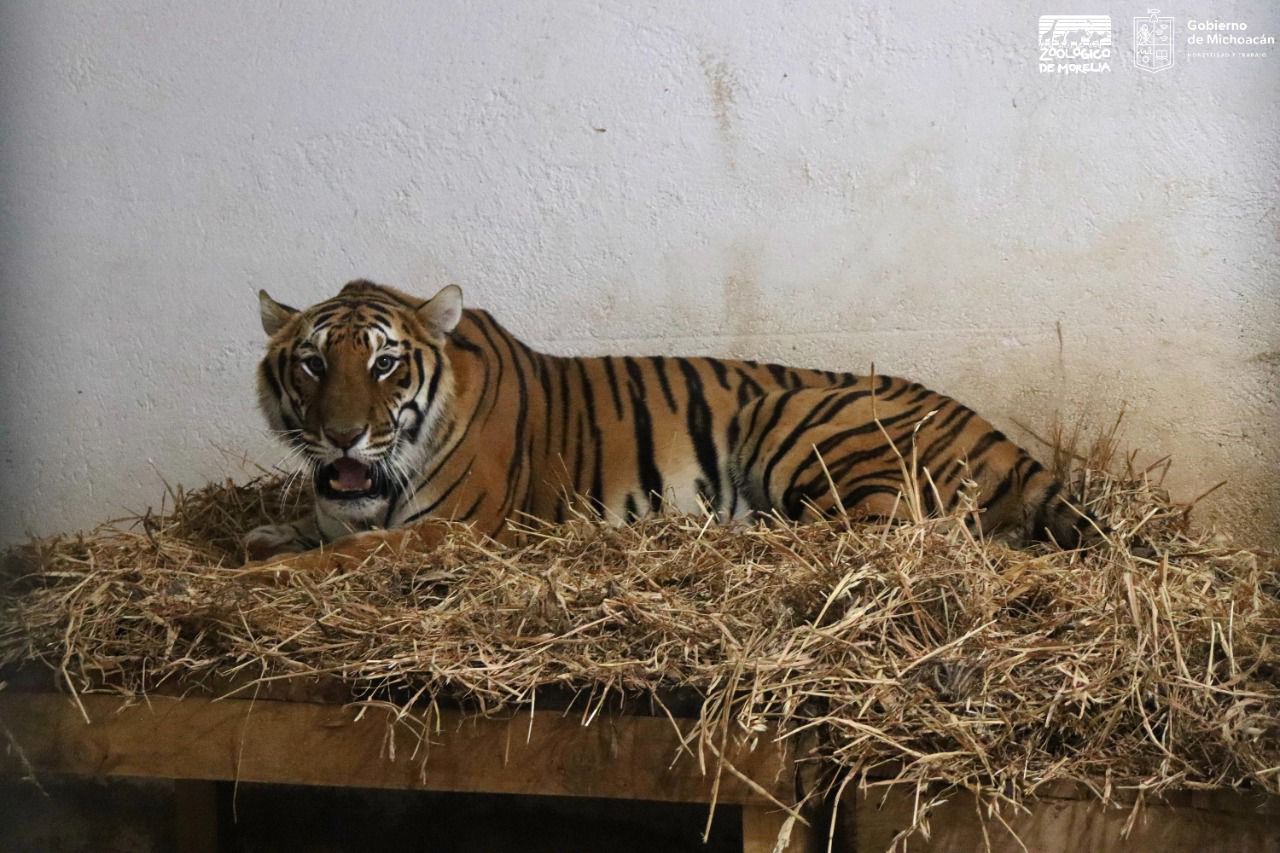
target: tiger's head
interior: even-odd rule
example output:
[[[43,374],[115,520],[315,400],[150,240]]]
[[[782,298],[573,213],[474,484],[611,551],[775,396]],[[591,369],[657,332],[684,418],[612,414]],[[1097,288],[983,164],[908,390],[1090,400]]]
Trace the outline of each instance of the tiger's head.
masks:
[[[346,284],[338,295],[301,311],[275,301],[264,291],[259,292],[261,322],[270,340],[258,370],[259,403],[271,427],[308,465],[314,478],[319,518],[330,536],[381,523],[397,491],[405,489],[421,466],[435,429],[453,393],[453,376],[445,349],[448,337],[462,316],[462,291],[455,285],[447,286],[429,300],[418,299],[391,288],[360,280]]]

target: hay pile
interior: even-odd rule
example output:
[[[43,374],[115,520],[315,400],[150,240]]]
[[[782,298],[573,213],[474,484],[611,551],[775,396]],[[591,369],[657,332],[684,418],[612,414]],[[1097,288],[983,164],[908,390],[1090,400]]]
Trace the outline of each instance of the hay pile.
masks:
[[[1119,534],[1139,533],[1158,553],[1147,559],[1105,544],[1085,553],[1016,550],[974,538],[950,519],[887,526],[839,522],[801,526],[718,527],[693,517],[655,518],[624,529],[577,522],[532,533],[526,546],[506,551],[456,535],[439,552],[403,560],[375,557],[360,570],[324,577],[286,574],[277,586],[254,585],[236,577],[242,531],[298,512],[278,478],[175,494],[171,510],[76,536],[35,543],[0,587],[0,665],[38,662],[62,673],[70,687],[142,693],[165,685],[250,676],[268,682],[324,675],[340,677],[358,698],[409,705],[448,695],[484,712],[529,702],[540,689],[559,686],[579,694],[584,716],[623,696],[659,696],[676,687],[698,692],[705,738],[777,730],[784,738],[807,738],[826,765],[973,790],[993,800],[1018,800],[1047,783],[1073,779],[1106,796],[1118,790],[1241,786],[1280,791],[1280,572],[1271,555],[1235,549],[1189,526],[1187,507],[1173,504],[1144,471],[1119,475],[1088,468],[1075,477],[1092,511]]]

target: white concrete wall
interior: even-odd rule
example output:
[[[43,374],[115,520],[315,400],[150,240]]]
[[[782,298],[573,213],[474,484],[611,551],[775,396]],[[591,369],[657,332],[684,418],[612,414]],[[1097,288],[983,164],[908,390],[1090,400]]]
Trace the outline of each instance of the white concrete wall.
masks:
[[[449,280],[538,346],[565,354],[616,351],[723,354],[909,375],[958,396],[1006,427],[1015,419],[1043,428],[1056,410],[1108,417],[1127,402],[1130,444],[1176,458],[1174,489],[1185,497],[1229,477],[1214,506],[1250,538],[1280,539],[1276,378],[1280,367],[1279,50],[1264,58],[1190,61],[1153,76],[1132,67],[1130,18],[1146,7],[1104,2],[1073,10],[1111,13],[1118,42],[1111,72],[1084,78],[1037,72],[1037,16],[1070,4],[1014,2],[712,2],[84,3],[26,0],[0,11],[0,79],[4,405],[0,409],[0,538],[78,527],[158,500],[161,476],[189,485],[236,470],[223,448],[269,463],[279,458],[254,411],[252,371],[262,343],[253,291],[262,285],[292,304],[317,300],[361,275],[428,293]],[[1196,0],[1173,14],[1246,20],[1253,31],[1280,32],[1280,8],[1271,3]]]

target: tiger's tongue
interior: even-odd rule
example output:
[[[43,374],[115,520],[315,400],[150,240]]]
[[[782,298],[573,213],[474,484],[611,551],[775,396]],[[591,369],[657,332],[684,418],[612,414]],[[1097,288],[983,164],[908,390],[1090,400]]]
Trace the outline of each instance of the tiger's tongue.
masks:
[[[355,492],[364,491],[371,487],[372,483],[368,475],[368,468],[363,464],[347,457],[338,458],[333,464],[338,478],[330,480],[330,485],[340,491],[350,491]]]

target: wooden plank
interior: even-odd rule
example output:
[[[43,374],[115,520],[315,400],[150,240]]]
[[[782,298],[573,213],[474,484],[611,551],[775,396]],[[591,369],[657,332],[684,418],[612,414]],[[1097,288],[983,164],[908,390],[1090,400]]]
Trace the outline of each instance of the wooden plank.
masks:
[[[552,713],[518,713],[508,719],[480,719],[445,710],[425,749],[404,724],[388,727],[389,711],[369,707],[358,718],[356,708],[300,702],[155,698],[126,707],[116,696],[88,695],[80,697],[92,722],[87,725],[76,705],[66,695],[0,692],[0,717],[36,772],[264,782],[362,787],[623,798],[681,802],[710,801],[715,761],[709,755],[706,775],[690,755],[677,756],[678,737],[668,719],[600,714],[590,725]],[[764,741],[754,750],[729,748],[729,760],[763,790],[787,803],[789,763],[776,747]],[[726,770],[719,783],[718,801],[729,804],[767,804],[770,799]],[[20,757],[12,750],[0,757],[0,772],[23,773]]]
[[[193,779],[179,779],[174,782],[174,823],[176,850],[180,853],[215,853],[218,849],[218,782]]]
[[[790,816],[784,811],[766,806],[748,804],[742,807],[743,853],[805,853],[810,848],[811,832],[806,825],[792,819],[787,827]]]
[[[1132,811],[1128,808],[1105,808],[1095,800],[1072,797],[1044,796],[1030,803],[1030,813],[1016,814],[1007,809],[1002,813],[1017,839],[995,819],[986,821],[991,853],[1013,853],[1087,850],[1108,853],[1159,851],[1166,853],[1280,853],[1280,823],[1275,815],[1276,798],[1239,793],[1222,795],[1208,800],[1227,808],[1204,808],[1206,800],[1189,793],[1175,793],[1170,804],[1150,799],[1139,812],[1127,837],[1121,837]],[[841,805],[844,826],[852,826],[858,853],[878,853],[889,849],[898,833],[910,827],[915,799],[913,786],[890,786],[847,794]],[[906,848],[913,851],[985,850],[983,828],[973,796],[956,792],[930,815],[930,836],[912,835]]]

